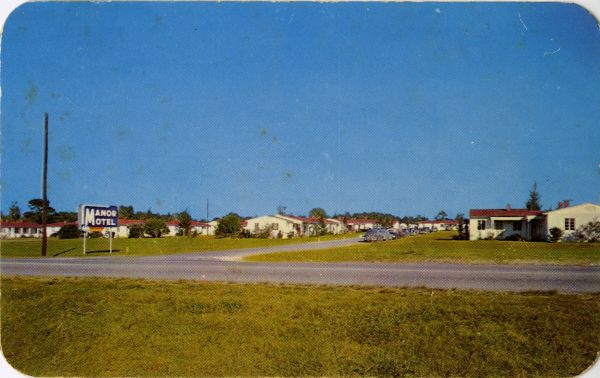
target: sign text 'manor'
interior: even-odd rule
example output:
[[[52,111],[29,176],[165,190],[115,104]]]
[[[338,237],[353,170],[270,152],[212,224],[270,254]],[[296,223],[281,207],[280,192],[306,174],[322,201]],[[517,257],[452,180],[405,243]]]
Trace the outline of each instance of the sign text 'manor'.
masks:
[[[100,206],[82,205],[80,210],[80,214],[83,218],[80,224],[85,227],[118,227],[118,210],[116,206]]]

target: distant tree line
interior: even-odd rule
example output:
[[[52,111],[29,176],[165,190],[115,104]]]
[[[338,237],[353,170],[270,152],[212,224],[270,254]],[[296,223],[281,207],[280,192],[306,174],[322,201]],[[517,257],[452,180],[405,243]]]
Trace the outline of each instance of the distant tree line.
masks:
[[[9,221],[21,221],[35,223],[42,223],[42,216],[43,200],[38,198],[28,201],[28,211],[22,213],[20,208],[17,202],[12,202],[7,215],[1,213],[2,219]],[[54,208],[50,206],[50,201],[47,201],[47,223],[72,222],[77,221],[77,212],[67,212],[63,211],[57,212]]]

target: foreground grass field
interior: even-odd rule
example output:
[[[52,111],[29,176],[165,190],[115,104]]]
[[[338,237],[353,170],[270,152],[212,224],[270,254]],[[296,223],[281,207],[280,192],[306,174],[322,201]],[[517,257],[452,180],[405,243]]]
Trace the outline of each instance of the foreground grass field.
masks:
[[[245,260],[252,261],[320,262],[350,262],[354,261],[381,262],[414,262],[418,261],[472,263],[498,263],[503,264],[522,263],[545,264],[580,264],[587,265],[600,263],[600,243],[564,243],[493,241],[458,241],[451,238],[457,232],[449,231],[413,236],[391,241],[372,243],[363,243],[353,246],[317,250],[266,254],[249,256]]]
[[[137,238],[113,238],[113,255],[137,256],[224,250],[228,249],[249,248],[304,243],[354,237],[359,234],[347,234],[345,235],[330,235],[319,237],[314,237],[287,239],[240,239],[205,237],[191,238],[187,237]],[[14,240],[0,240],[0,257],[40,257],[41,251],[41,240],[31,239],[18,239]],[[58,256],[62,257],[73,256],[81,257],[83,249],[83,239],[62,239],[49,238],[47,256]],[[107,255],[109,251],[109,240],[105,238],[87,239],[87,256]]]
[[[1,340],[4,355],[13,366],[24,373],[37,376],[232,376],[362,375],[473,376],[571,376],[580,373],[594,362],[600,347],[600,295],[564,295],[548,293],[501,293],[466,291],[255,285],[144,281],[140,280],[11,278],[3,277],[1,304],[2,311]]]

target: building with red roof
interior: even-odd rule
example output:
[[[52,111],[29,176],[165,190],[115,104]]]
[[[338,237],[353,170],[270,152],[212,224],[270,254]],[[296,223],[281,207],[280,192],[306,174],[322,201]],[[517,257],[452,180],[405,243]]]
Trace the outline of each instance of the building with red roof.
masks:
[[[469,213],[469,228],[471,240],[488,239],[504,239],[510,237],[517,237],[526,240],[534,240],[543,239],[544,229],[544,217],[542,211],[523,209],[514,209],[507,205],[507,207],[502,209],[471,209]]]
[[[589,203],[571,206],[569,201],[559,202],[557,209],[545,211],[522,209],[514,209],[508,206],[502,209],[471,209],[469,213],[469,231],[471,240],[486,239],[497,239],[516,238],[526,240],[548,240],[550,231],[553,227],[561,230],[563,236],[567,237],[575,232],[578,227],[593,221],[600,221],[600,205]]]
[[[345,223],[350,231],[363,231],[380,227],[379,221],[373,219],[369,219],[351,218],[352,219],[347,219]]]
[[[210,235],[209,230],[212,226],[207,223],[198,221],[191,221],[190,233],[195,233],[199,235]],[[169,228],[169,233],[163,236],[176,236],[182,232],[182,230],[179,225],[179,220],[172,220],[166,223],[168,230]]]
[[[0,238],[7,239],[18,238],[23,237],[27,237],[42,238],[42,225],[36,223],[21,221],[5,221],[3,219],[0,223]]]
[[[417,222],[417,229],[428,229],[432,231],[455,230],[457,230],[459,222],[458,220],[444,220],[426,220]]]

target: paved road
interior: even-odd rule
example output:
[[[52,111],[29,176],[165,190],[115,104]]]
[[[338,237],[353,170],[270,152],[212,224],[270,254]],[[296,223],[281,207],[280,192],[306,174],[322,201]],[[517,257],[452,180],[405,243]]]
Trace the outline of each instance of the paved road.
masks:
[[[374,286],[447,288],[518,291],[541,290],[556,290],[562,292],[600,292],[600,266],[491,265],[412,263],[393,264],[375,263],[256,263],[237,261],[243,256],[254,253],[273,252],[273,248],[143,257],[127,257],[109,256],[103,257],[30,259],[6,258],[0,259],[0,274],[5,275],[53,276],[88,276],[163,279],[184,279],[235,282],[261,282],[307,284],[358,285]],[[306,245],[277,247],[276,250],[294,250],[318,247]],[[347,240],[344,243],[352,243],[357,241]]]

